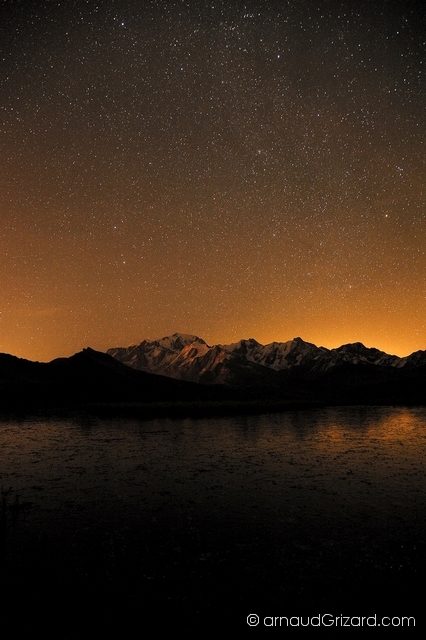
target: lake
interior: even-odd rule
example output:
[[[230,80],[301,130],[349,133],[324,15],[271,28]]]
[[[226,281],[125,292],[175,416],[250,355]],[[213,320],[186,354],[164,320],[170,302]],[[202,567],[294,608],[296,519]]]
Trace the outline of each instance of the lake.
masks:
[[[132,623],[155,619],[157,628],[230,628],[245,632],[247,615],[278,616],[325,613],[361,616],[380,614],[394,616],[417,615],[417,627],[422,623],[413,599],[417,591],[415,580],[424,574],[426,538],[426,408],[346,407],[257,416],[205,419],[132,421],[119,419],[104,421],[81,417],[64,420],[0,421],[0,445],[2,599],[18,626],[23,618],[31,620],[31,628],[50,627],[52,607],[60,613],[61,627],[54,630],[57,638],[71,637],[80,624],[91,625],[94,631],[115,625],[121,631]]]

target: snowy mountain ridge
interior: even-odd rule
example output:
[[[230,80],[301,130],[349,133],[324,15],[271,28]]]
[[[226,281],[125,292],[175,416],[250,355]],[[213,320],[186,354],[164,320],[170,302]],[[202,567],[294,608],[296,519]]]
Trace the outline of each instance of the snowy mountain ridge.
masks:
[[[209,383],[235,383],[242,377],[265,375],[271,370],[276,372],[287,371],[298,368],[309,374],[318,374],[326,372],[346,363],[372,365],[376,367],[411,368],[426,364],[426,351],[418,351],[404,358],[389,354],[374,348],[368,348],[359,342],[346,344],[334,349],[319,347],[298,337],[286,342],[273,342],[264,346],[252,338],[228,344],[209,345],[202,339],[194,335],[177,333],[157,340],[145,340],[138,344],[127,347],[110,348],[107,353],[127,365],[137,369],[178,379]]]

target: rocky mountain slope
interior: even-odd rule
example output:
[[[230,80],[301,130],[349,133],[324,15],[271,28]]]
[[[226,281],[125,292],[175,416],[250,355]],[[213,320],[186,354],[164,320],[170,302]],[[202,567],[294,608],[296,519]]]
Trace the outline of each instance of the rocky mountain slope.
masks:
[[[286,342],[274,342],[264,346],[253,339],[241,340],[237,343],[210,346],[201,338],[191,335],[176,333],[156,341],[145,340],[138,345],[109,349],[108,354],[135,369],[168,376],[177,379],[208,383],[219,383],[238,384],[241,376],[246,377],[251,373],[254,378],[267,374],[267,370],[279,372],[300,368],[306,376],[311,377],[328,372],[344,364],[357,365],[361,364],[389,368],[411,368],[426,364],[426,351],[418,351],[405,358],[387,354],[375,348],[368,348],[360,343],[346,344],[334,349],[329,349],[306,342],[298,337]]]
[[[334,349],[320,347],[297,338],[283,343],[276,342],[264,346],[253,339],[241,340],[236,343],[209,346],[204,340],[196,336],[177,333],[156,341],[144,340],[141,344],[123,348],[110,349],[107,353],[124,363],[139,370],[163,375],[180,380],[199,382],[205,385],[218,384],[227,385],[253,399],[271,399],[280,401],[346,403],[351,404],[374,403],[383,404],[426,403],[426,351],[418,351],[404,358],[389,354],[374,348],[368,348],[360,343],[346,344]]]

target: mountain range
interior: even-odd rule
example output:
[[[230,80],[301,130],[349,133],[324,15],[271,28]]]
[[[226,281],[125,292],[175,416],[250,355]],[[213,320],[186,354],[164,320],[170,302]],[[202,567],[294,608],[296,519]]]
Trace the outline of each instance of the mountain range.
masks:
[[[253,374],[254,378],[262,373],[260,368],[277,372],[299,368],[311,376],[326,373],[344,364],[365,365],[397,369],[401,368],[410,369],[426,364],[426,351],[417,351],[404,358],[389,354],[374,348],[368,348],[359,342],[348,344],[332,349],[317,346],[298,337],[286,342],[273,342],[264,346],[252,338],[227,345],[221,344],[210,346],[202,339],[193,335],[176,333],[158,340],[144,340],[139,344],[126,347],[110,348],[107,353],[127,365],[139,370],[171,377],[177,379],[204,383],[239,384],[239,374],[242,367]]]
[[[199,413],[220,412],[218,404],[234,403],[233,412],[249,412],[269,406],[277,408],[291,405],[322,404],[426,404],[426,351],[419,351],[402,358],[354,342],[331,350],[296,338],[284,343],[276,342],[264,345],[251,338],[227,345],[209,345],[198,336],[176,333],[158,340],[145,340],[136,346],[111,348],[106,354],[88,348],[68,358],[59,358],[47,363],[33,362],[7,354],[0,354],[0,412],[105,406],[134,404],[155,407],[158,414],[181,415],[184,405],[192,405],[191,415],[198,415],[195,405],[201,408]]]
[[[127,365],[136,369],[181,380],[205,384],[224,385],[243,390],[253,398],[272,398],[279,400],[350,403],[422,403],[426,401],[426,351],[417,351],[404,358],[388,354],[375,348],[368,348],[359,342],[348,344],[332,349],[317,346],[298,337],[286,342],[273,342],[264,346],[252,338],[229,344],[208,345],[203,339],[193,335],[176,333],[158,340],[145,340],[136,345],[109,349],[107,353]]]

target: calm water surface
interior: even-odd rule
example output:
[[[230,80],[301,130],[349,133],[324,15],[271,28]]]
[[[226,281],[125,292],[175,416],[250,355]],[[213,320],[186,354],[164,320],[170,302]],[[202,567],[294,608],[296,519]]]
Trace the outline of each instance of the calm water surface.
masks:
[[[350,509],[379,517],[420,517],[424,516],[426,480],[426,411],[422,409],[349,408],[247,417],[195,420],[157,420],[142,422],[124,420],[96,421],[0,422],[0,479],[4,489],[12,488],[11,497],[19,495],[20,500],[33,503],[27,519],[42,522],[73,508],[88,509],[111,518],[117,509],[137,513],[158,508],[167,503],[182,507],[193,503],[214,509],[235,509],[245,513],[258,506],[270,508],[283,517],[304,505],[314,508],[319,499],[330,510]]]
[[[186,613],[212,606],[218,590],[233,594],[242,608],[256,605],[261,593],[277,607],[281,602],[304,603],[342,603],[349,584],[359,596],[368,584],[380,589],[386,582],[401,598],[424,564],[426,500],[426,409],[358,407],[215,419],[131,421],[127,420],[5,421],[0,423],[0,477],[5,503],[2,514],[3,547],[10,562],[25,565],[35,553],[54,557],[56,570],[49,565],[49,572],[59,583],[72,565],[72,581],[82,580],[83,586],[110,584],[121,590],[127,584],[128,597],[150,595],[186,606]]]

